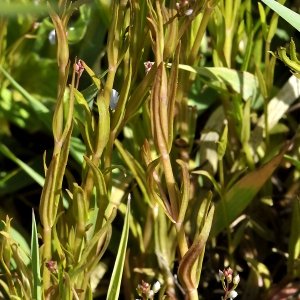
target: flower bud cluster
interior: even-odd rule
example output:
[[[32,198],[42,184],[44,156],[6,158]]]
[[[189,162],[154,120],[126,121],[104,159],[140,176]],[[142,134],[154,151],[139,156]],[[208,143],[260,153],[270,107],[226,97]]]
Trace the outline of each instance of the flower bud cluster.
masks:
[[[79,59],[77,63],[75,65],[75,71],[78,75],[80,78],[84,70],[85,69],[81,59]]]
[[[153,285],[151,290],[151,286],[149,283],[142,281],[142,284],[138,284],[138,286],[136,289],[139,296],[147,299],[154,299],[154,295],[160,290],[161,286],[159,282],[158,281],[154,284]]]
[[[51,273],[56,273],[58,272],[57,267],[57,262],[55,261],[50,260],[46,262],[45,265]]]
[[[146,61],[148,62],[144,62],[145,70],[145,71],[146,76],[151,69],[154,63],[155,62]]]
[[[240,281],[240,278],[238,274],[234,277],[233,276],[233,271],[229,266],[228,268],[223,270],[224,271],[219,270],[219,278],[222,283],[223,288],[225,292],[225,296],[221,299],[224,300],[229,299],[231,300],[235,298],[238,294],[235,290],[238,285]],[[229,283],[230,284],[233,283],[233,285],[230,289],[229,287]]]
[[[191,4],[189,0],[181,0],[181,1],[176,3],[175,5],[179,16],[185,15],[188,16],[192,14],[193,11],[194,10],[189,8]]]

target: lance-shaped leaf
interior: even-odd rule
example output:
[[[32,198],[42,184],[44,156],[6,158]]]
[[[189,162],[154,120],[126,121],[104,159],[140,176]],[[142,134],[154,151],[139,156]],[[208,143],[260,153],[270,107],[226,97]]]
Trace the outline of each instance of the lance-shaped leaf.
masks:
[[[104,226],[96,233],[92,239],[88,242],[83,250],[79,263],[75,266],[74,270],[73,270],[69,272],[71,278],[75,276],[80,268],[87,263],[87,259],[89,256],[94,247],[99,241],[103,234],[105,234],[111,224],[116,216],[116,210],[115,207],[112,211],[110,216],[107,220]]]
[[[62,183],[65,172],[68,159],[70,146],[72,131],[73,131],[74,123],[72,123],[71,126],[68,131],[63,143],[60,154],[58,157],[58,164],[57,169],[53,176],[55,177],[55,193],[54,197],[53,210],[51,218],[51,225],[54,222],[57,214],[58,205],[60,198],[60,192],[62,188]]]
[[[100,80],[96,74],[95,74],[93,70],[88,67],[86,63],[82,60],[81,61],[85,69],[90,76],[96,86],[99,91],[100,91],[101,87],[101,83]]]
[[[296,46],[294,40],[293,42],[293,38],[291,38],[290,47],[290,56],[291,60],[295,61],[296,63],[300,65],[300,61],[297,57]]]
[[[52,9],[49,3],[47,3],[48,8],[50,16],[54,25],[56,33],[58,43],[57,56],[58,65],[60,69],[64,69],[67,67],[69,58],[69,52],[67,36],[66,28],[63,23],[62,21],[56,13]]]
[[[68,63],[65,69],[59,69],[58,91],[57,100],[55,109],[52,122],[54,141],[59,144],[63,141],[63,136],[62,138],[63,133],[64,121],[64,95],[66,88],[67,83],[70,64],[71,63]],[[69,114],[68,118],[70,123],[70,117],[72,117],[72,115],[70,116]],[[73,111],[73,107],[72,109],[68,109]],[[73,80],[73,85],[74,83],[74,79]],[[65,133],[66,135],[66,130]],[[74,78],[74,74],[73,77]]]
[[[167,81],[165,68],[163,63],[161,63],[158,68],[157,71],[152,89],[151,98],[151,108],[150,110],[152,135],[157,148],[160,150],[161,154],[166,151],[168,151],[169,130],[168,113],[167,88]]]
[[[299,31],[300,31],[300,15],[288,8],[277,2],[273,0],[262,0],[262,2],[263,2],[269,6],[272,9],[279,15],[295,28]]]
[[[184,256],[180,262],[178,270],[178,274],[180,281],[184,286],[186,290],[190,292],[198,288],[198,283],[193,275],[195,273],[192,270],[195,263],[198,260],[199,256],[204,248],[210,232],[212,224],[214,212],[214,206],[212,206],[208,214],[203,227],[200,234],[195,238],[192,245]]]
[[[125,260],[127,243],[128,239],[129,231],[129,227],[130,205],[130,195],[129,195],[127,203],[127,207],[123,228],[120,243],[113,271],[108,289],[107,298],[107,300],[117,300],[119,299],[119,295],[124,264]]]
[[[147,168],[147,177],[149,184],[150,191],[152,195],[155,200],[161,207],[164,212],[168,217],[171,221],[171,222],[176,223],[172,216],[171,208],[164,194],[163,193],[162,197],[156,192],[154,182],[154,177],[155,167],[159,164],[160,160],[158,159],[156,159],[149,164]]]
[[[68,104],[67,118],[65,126],[63,132],[60,142],[63,143],[64,143],[65,138],[68,136],[70,128],[72,127],[73,119],[74,104],[75,82],[75,63],[74,65],[72,77],[72,81],[70,85],[70,92]]]
[[[42,289],[40,269],[40,262],[39,251],[38,236],[36,224],[35,220],[34,211],[32,211],[32,221],[31,242],[31,257],[32,261],[31,266],[33,277],[33,295],[32,293],[33,298],[37,300],[41,300],[42,298]]]
[[[258,7],[260,16],[260,20],[261,22],[263,35],[265,40],[267,39],[268,30],[268,26],[266,20],[266,14],[263,6],[259,1],[258,3]]]
[[[41,220],[42,225],[45,227],[51,227],[52,225],[51,221],[53,213],[53,204],[55,185],[55,177],[54,179],[55,170],[57,167],[57,156],[55,155],[52,159],[47,171],[47,174],[45,179],[45,183],[43,189],[41,197],[39,209],[39,213]]]
[[[81,93],[75,89],[75,98],[77,102],[75,105],[74,116],[77,119],[82,123],[77,125],[78,126],[81,132],[81,134],[86,142],[85,144],[89,146],[89,151],[94,151],[94,142],[95,138],[94,125],[95,127],[94,120],[93,115],[92,115],[89,107],[86,101]]]
[[[178,160],[175,161],[181,166],[182,174],[182,179],[183,183],[181,197],[181,201],[179,214],[177,223],[181,223],[185,220],[184,219],[188,205],[189,199],[190,184],[189,173],[187,165],[184,161],[178,159]]]
[[[203,76],[209,78],[212,84],[211,86],[216,89],[224,92],[228,92],[223,89],[221,84],[225,84],[229,89],[229,91],[233,91],[241,95],[244,100],[246,101],[252,96],[254,100],[258,95],[258,81],[256,77],[252,74],[248,72],[243,72],[232,69],[219,67],[194,67],[187,65],[179,64],[179,68],[185,70],[198,74],[202,77]]]
[[[151,69],[148,74],[146,74],[144,78],[134,91],[126,106],[126,110],[124,118],[123,123],[124,124],[132,117],[138,112],[145,100],[145,97],[149,91],[150,87],[152,84],[156,73],[157,67],[154,63],[154,65],[152,65]]]
[[[95,150],[95,154],[101,157],[103,151],[106,146],[109,139],[110,127],[110,116],[108,107],[105,102],[105,100],[101,94],[100,92],[97,98],[97,103],[98,107],[99,117],[96,136],[96,140],[94,148]]]
[[[11,83],[16,90],[27,100],[29,104],[36,114],[37,116],[50,132],[52,131],[52,117],[51,113],[48,108],[39,101],[32,96],[10,76],[10,74],[5,71],[1,65],[0,64],[0,69],[1,71],[4,75]]]
[[[41,186],[45,185],[44,184],[44,178],[38,173],[28,165],[16,157],[5,145],[1,144],[0,145],[0,152],[10,159],[14,162],[21,168],[32,178]]]
[[[168,96],[167,94],[168,100],[168,120],[169,132],[168,143],[169,151],[171,151],[171,149],[173,141],[173,131],[174,115],[174,111],[176,99],[176,95],[178,79],[178,71],[179,59],[180,49],[181,43],[179,42],[177,46],[174,58],[170,72],[169,78],[168,81]]]
[[[71,279],[71,283],[73,284],[80,273],[86,271],[87,269],[92,270],[94,269],[105,252],[109,245],[112,234],[112,227],[110,223],[106,226],[105,224],[105,240],[101,250],[98,255],[95,255],[95,253],[90,252],[87,259],[85,263],[81,262],[79,267],[76,266],[75,270],[70,270],[69,274]]]
[[[129,70],[124,83],[121,91],[116,109],[112,119],[111,126],[111,130],[115,132],[117,132],[119,127],[121,124],[125,115],[126,108],[126,104],[129,96],[130,86],[131,88],[132,70],[132,65],[133,64],[129,63]]]
[[[73,192],[73,215],[75,219],[77,222],[76,230],[75,251],[76,255],[75,260],[79,257],[81,246],[85,232],[86,225],[88,218],[88,211],[87,204],[84,191],[78,184],[74,183]]]
[[[63,252],[61,244],[58,237],[56,226],[57,222],[60,217],[64,212],[65,211],[62,211],[58,213],[54,223],[53,226],[53,235],[54,243],[55,247],[60,259],[60,262],[65,269],[66,266],[66,258],[64,252]]]
[[[163,6],[162,5],[161,9],[167,24],[168,25],[165,24],[166,27],[165,40],[166,41],[164,45],[164,51],[163,55],[164,57],[164,61],[165,61],[174,53],[177,46],[178,29],[178,19],[176,16],[177,12],[173,9],[168,10]]]
[[[16,265],[16,269],[18,270],[19,274],[21,274],[20,279],[18,278],[16,286],[17,288],[21,288],[22,292],[22,298],[26,300],[30,300],[32,295],[31,294],[29,282],[33,282],[32,276],[33,276],[30,269],[26,266],[18,248],[17,244],[13,243],[15,244],[11,244],[11,248],[13,253],[12,259],[15,261]]]
[[[72,288],[70,282],[70,278],[68,274],[64,270],[63,275],[64,273],[63,278],[60,279],[64,282],[63,287],[63,288],[60,294],[62,299],[70,300],[73,299],[73,295],[74,296],[72,292]]]
[[[149,205],[151,208],[152,204],[151,201],[149,197],[149,191],[148,187],[147,182],[145,179],[145,173],[143,169],[139,164],[129,152],[123,148],[122,144],[119,140],[115,140],[115,144],[120,154],[130,169],[140,188],[146,201]]]
[[[92,170],[94,175],[95,184],[97,192],[97,203],[99,211],[98,212],[97,223],[99,224],[99,228],[101,228],[105,216],[105,212],[109,202],[106,186],[103,174],[100,170],[89,158],[85,157],[84,158],[85,160],[89,166]],[[96,226],[96,231],[98,228],[98,226]]]
[[[279,164],[281,160],[289,145],[286,145],[280,153],[263,166],[253,171],[246,175],[241,179],[228,191],[224,197],[224,201],[227,207],[228,216],[228,220],[230,223],[240,216],[243,211],[250,203],[255,196],[267,180],[272,174]],[[221,203],[217,203],[214,221],[211,233],[211,237],[214,237],[222,231],[226,226],[226,221],[224,216],[223,209]]]
[[[220,140],[218,143],[218,147],[217,151],[218,155],[218,160],[222,160],[222,159],[224,156],[226,151],[228,138],[228,128],[227,123],[224,128],[224,130]]]
[[[209,191],[201,203],[198,213],[196,223],[196,228],[195,235],[194,239],[199,235],[201,231],[204,226],[206,220],[206,216],[208,215],[209,208],[211,204],[212,197],[212,193],[213,192]]]

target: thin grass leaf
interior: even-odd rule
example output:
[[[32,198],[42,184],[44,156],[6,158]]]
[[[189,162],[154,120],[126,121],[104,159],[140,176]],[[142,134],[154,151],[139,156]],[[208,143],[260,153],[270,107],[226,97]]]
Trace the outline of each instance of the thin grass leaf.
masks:
[[[44,184],[44,178],[38,173],[30,167],[15,156],[5,145],[1,144],[0,145],[0,150],[3,154],[14,162],[21,168],[32,178],[41,186],[45,185]]]
[[[143,169],[130,153],[125,149],[120,141],[116,139],[115,144],[120,154],[127,165],[130,169],[133,175],[138,183],[141,190],[143,194],[145,201],[149,204],[150,208],[152,205],[151,200],[149,197],[149,191],[145,177],[144,171]]]
[[[127,209],[124,222],[121,238],[120,243],[113,271],[111,278],[110,284],[108,290],[107,296],[106,300],[118,300],[119,298],[119,294],[122,276],[124,265],[125,260],[127,243],[128,239],[129,230],[129,226],[130,204],[130,195],[128,198],[127,205]]]
[[[263,2],[267,5],[279,15],[295,28],[299,31],[300,31],[300,15],[288,8],[277,2],[273,0],[262,0],[262,2]]]
[[[11,83],[16,90],[27,100],[31,107],[35,112],[40,121],[45,125],[48,130],[48,131],[52,132],[52,117],[51,113],[47,107],[45,106],[39,101],[33,97],[21,86],[11,77],[9,73],[5,71],[5,70],[0,64],[0,70]]]
[[[40,262],[39,251],[38,236],[35,218],[34,211],[33,209],[32,212],[32,222],[31,243],[31,256],[32,262],[31,266],[33,277],[33,298],[37,300],[41,300],[42,298],[41,273],[40,275]]]

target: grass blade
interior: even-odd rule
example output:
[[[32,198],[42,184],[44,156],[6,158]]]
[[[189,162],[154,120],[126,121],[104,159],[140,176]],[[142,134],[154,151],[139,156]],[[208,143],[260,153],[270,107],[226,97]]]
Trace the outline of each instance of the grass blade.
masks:
[[[109,287],[108,289],[107,300],[118,300],[119,298],[119,294],[122,276],[124,265],[125,260],[127,243],[128,239],[129,230],[129,226],[130,204],[130,195],[128,198],[126,215],[125,216],[124,224],[121,237],[120,244],[117,255],[116,260]]]
[[[299,31],[300,31],[300,15],[290,9],[289,9],[281,4],[273,0],[262,0],[262,2],[263,2],[267,5],[279,15],[295,28]]]
[[[30,167],[25,163],[16,157],[5,145],[1,144],[0,145],[0,152],[4,153],[3,154],[14,162],[21,168],[32,178],[41,186],[43,187],[44,183],[44,178],[38,173]]]
[[[31,253],[32,263],[31,265],[34,282],[33,283],[33,298],[37,300],[41,300],[42,298],[41,280],[40,267],[39,249],[38,240],[38,236],[35,218],[34,211],[32,211],[32,223],[31,244]]]
[[[0,65],[0,70],[16,89],[28,102],[37,115],[40,120],[47,128],[51,133],[52,131],[52,116],[48,108],[45,106],[39,101],[32,96],[21,86],[12,78],[8,72],[6,72],[4,68]]]

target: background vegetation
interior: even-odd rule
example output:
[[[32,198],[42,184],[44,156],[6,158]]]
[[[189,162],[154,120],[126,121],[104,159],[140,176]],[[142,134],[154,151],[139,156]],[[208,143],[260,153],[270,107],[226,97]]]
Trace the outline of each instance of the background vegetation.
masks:
[[[296,299],[299,293],[300,215],[299,189],[300,179],[300,141],[297,129],[299,125],[300,63],[298,55],[300,22],[298,16],[279,8],[285,20],[263,3],[249,0],[200,0],[196,1],[154,0],[81,0],[71,3],[65,1],[18,1],[0,0],[0,195],[1,199],[0,282],[1,298],[9,299],[164,299],[227,299],[236,295],[228,293],[234,289],[238,294],[237,299]],[[297,0],[277,1],[298,13],[300,4]]]

